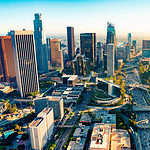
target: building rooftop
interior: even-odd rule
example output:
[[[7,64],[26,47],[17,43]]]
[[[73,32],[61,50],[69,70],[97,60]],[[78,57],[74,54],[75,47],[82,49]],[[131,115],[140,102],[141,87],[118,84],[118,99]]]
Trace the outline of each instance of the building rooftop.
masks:
[[[45,115],[49,114],[52,110],[52,108],[46,107],[48,108],[44,108],[32,122],[31,121],[30,127],[38,127],[40,124],[44,119]]]
[[[73,135],[75,137],[85,137],[86,139],[88,132],[88,131],[90,127],[88,126],[80,126],[78,129],[77,127]]]
[[[85,141],[86,143],[86,138],[77,138],[76,141],[70,141],[69,145],[67,149],[68,150],[83,150],[84,149]]]
[[[92,134],[91,139],[90,149],[93,150],[91,149],[95,150],[93,149],[105,150],[109,150],[110,142],[110,141],[111,125],[105,124],[96,123],[94,126]]]
[[[106,123],[105,124],[107,123],[110,124],[116,124],[116,114],[105,114],[102,118],[102,123]]]
[[[71,81],[72,81],[78,78],[78,76],[76,75],[72,75],[71,78],[70,76],[68,80]]]
[[[111,150],[120,150],[124,148],[126,148],[130,149],[131,145],[130,144],[130,137],[128,133],[128,131],[120,129],[113,129],[112,131],[111,146]]]
[[[32,122],[30,125],[30,127],[38,127],[40,123],[41,123],[44,118],[40,117],[36,117]]]
[[[62,98],[59,96],[47,96],[49,102],[50,101],[60,101]]]
[[[82,114],[80,121],[80,122],[84,122],[91,123],[91,118],[87,113],[83,115]]]

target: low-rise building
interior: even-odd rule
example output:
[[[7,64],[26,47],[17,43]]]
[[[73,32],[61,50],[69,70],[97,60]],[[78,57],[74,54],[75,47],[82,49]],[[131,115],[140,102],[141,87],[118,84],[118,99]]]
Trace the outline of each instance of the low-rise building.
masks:
[[[86,138],[90,127],[89,126],[85,126],[83,125],[77,128],[76,129],[73,135],[73,137],[78,138],[78,137],[82,137]]]
[[[78,75],[65,75],[61,78],[63,79],[63,84],[69,86],[75,86],[78,81]]]
[[[130,150],[131,148],[130,137],[128,131],[120,129],[114,129],[112,130],[111,139],[111,150]]]
[[[111,129],[111,125],[107,124],[103,124],[97,123],[94,125],[93,131],[91,137],[91,141],[89,150],[109,150],[110,145],[110,141],[111,137],[110,139]]]
[[[88,133],[90,127],[88,126],[80,126],[77,128],[76,129],[73,135],[74,139],[75,137],[74,141],[70,141],[69,145],[67,149],[68,150],[83,150],[85,146],[86,140]]]
[[[96,123],[94,126],[91,138],[91,141],[89,150],[111,150],[131,150],[130,135],[129,137],[128,131],[120,129],[117,129],[113,127],[113,124],[101,123]]]
[[[89,113],[85,113],[85,114],[81,116],[80,123],[84,123],[83,124],[85,123],[90,124],[91,122],[91,117],[87,114]]]
[[[39,113],[37,117],[33,120],[29,126],[30,136],[31,143],[32,147],[32,149],[38,150],[42,150],[43,147],[46,143],[48,139],[50,139],[53,133],[54,123],[54,118],[53,109],[51,108],[44,108],[42,112]]]
[[[83,150],[85,146],[86,138],[77,138],[76,141],[70,141],[69,145],[67,149],[68,150]]]

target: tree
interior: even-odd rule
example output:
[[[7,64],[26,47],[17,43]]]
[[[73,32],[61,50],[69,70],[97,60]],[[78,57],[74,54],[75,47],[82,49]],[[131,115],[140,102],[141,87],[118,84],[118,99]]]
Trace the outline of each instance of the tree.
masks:
[[[140,74],[143,74],[144,72],[144,66],[141,62],[139,65],[139,70]]]
[[[121,96],[122,101],[123,100],[125,96],[126,92],[125,87],[125,81],[122,80],[120,87],[121,89],[120,88]]]
[[[21,131],[21,126],[20,126],[17,124],[16,123],[15,128],[17,131]]]
[[[3,133],[3,128],[0,128],[0,135],[4,134]]]

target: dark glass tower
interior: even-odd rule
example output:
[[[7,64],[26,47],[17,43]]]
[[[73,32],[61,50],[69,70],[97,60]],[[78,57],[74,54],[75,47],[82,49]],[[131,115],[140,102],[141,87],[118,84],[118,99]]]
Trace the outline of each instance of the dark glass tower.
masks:
[[[93,63],[97,61],[97,55],[96,40],[96,33],[81,33],[80,36],[80,42],[81,54],[84,55],[85,55],[85,57],[89,59],[91,63],[92,62]]]
[[[110,23],[107,23],[107,37],[106,44],[113,44],[111,43],[116,44],[116,34],[114,25]]]
[[[131,37],[131,33],[128,33],[128,43],[131,48],[131,40],[132,42]]]
[[[69,60],[72,60],[74,58],[75,54],[75,46],[74,33],[74,28],[72,27],[67,27],[67,36],[68,48],[68,52]]]

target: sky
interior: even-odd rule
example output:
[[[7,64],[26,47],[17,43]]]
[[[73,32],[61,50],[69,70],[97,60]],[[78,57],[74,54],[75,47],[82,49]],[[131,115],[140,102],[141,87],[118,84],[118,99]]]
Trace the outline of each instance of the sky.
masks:
[[[0,0],[0,35],[6,34],[9,30],[21,30],[24,28],[27,30],[33,30],[33,25],[34,13],[42,13],[43,21],[43,25],[44,31],[46,35],[66,35],[66,26],[73,26],[75,29],[75,34],[79,36],[79,33],[90,32],[96,32],[97,36],[105,38],[106,34],[107,26],[108,21],[115,25],[117,37],[121,38],[122,37],[127,38],[127,34],[130,32],[132,33],[133,37],[146,39],[150,39],[150,0]]]

